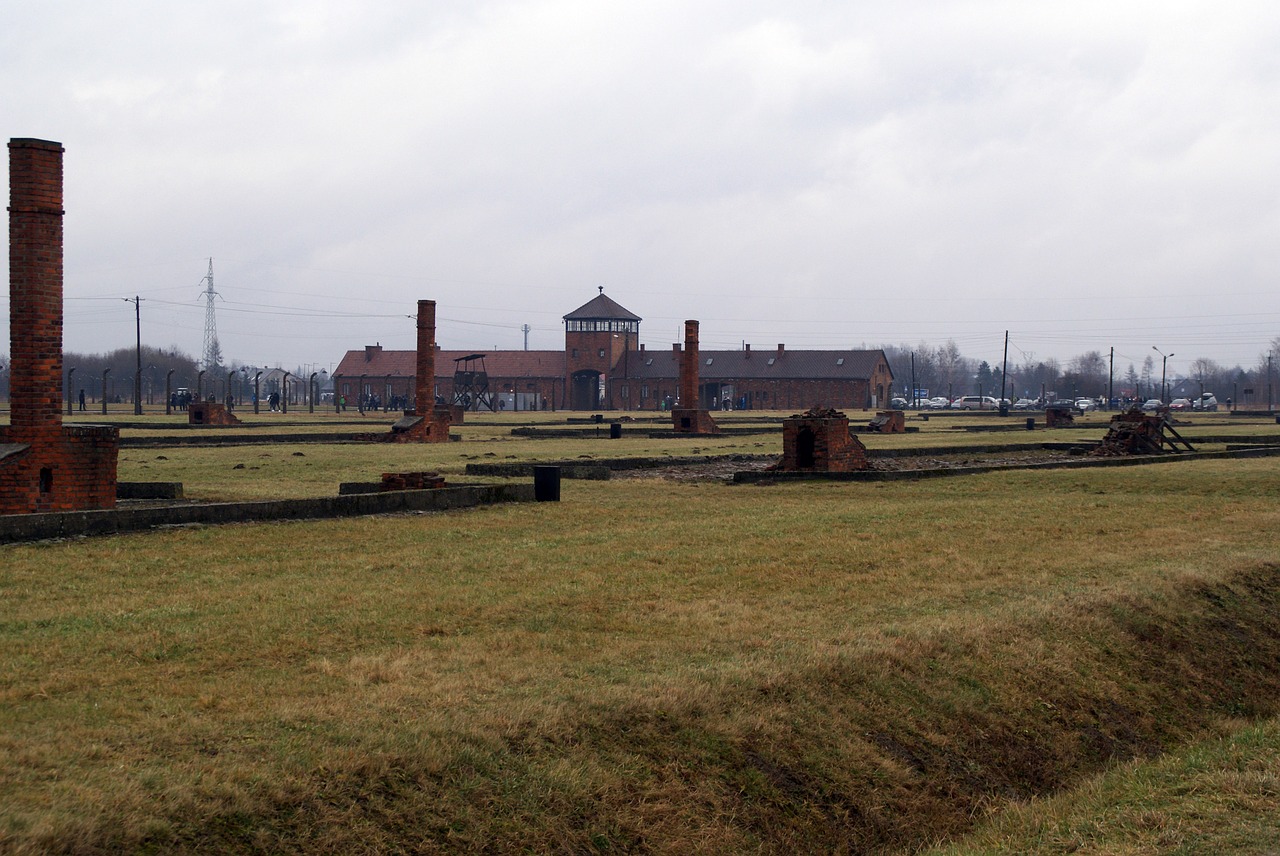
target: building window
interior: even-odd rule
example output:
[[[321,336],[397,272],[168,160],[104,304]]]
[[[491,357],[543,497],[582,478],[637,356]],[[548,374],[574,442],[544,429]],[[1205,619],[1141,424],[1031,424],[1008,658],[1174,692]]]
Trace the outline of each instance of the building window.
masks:
[[[605,357],[605,350],[604,348],[600,348],[599,350],[598,348],[598,357],[603,358]]]
[[[629,396],[629,388],[627,385],[623,385],[621,389],[621,397],[626,400]]]
[[[640,396],[642,400],[647,398],[649,394],[649,389],[647,385],[642,385],[641,389]]]
[[[579,355],[578,349],[573,347],[572,352],[572,357],[576,359]]]

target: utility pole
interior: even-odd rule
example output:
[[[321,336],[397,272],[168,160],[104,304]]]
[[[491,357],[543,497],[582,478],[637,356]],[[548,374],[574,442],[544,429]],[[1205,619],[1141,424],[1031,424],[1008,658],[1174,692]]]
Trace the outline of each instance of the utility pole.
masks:
[[[524,335],[524,350],[528,352],[528,337],[531,330],[531,326],[526,323],[521,328]]]
[[[1110,348],[1110,356],[1107,403],[1108,410],[1110,410],[1113,399],[1114,362],[1114,347]]]
[[[135,303],[136,337],[136,364],[134,380],[134,415],[142,415],[141,392],[141,348],[140,325],[140,296],[130,299],[125,297],[124,301]]]
[[[1006,390],[1007,366],[1008,353],[1009,331],[1006,330],[1005,336],[1003,357],[1001,395],[998,407],[1001,415],[1008,415],[1008,409],[1005,404]]]

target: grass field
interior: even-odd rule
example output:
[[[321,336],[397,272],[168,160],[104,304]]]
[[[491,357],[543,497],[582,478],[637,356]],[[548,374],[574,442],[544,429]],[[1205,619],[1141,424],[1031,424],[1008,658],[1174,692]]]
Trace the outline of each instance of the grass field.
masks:
[[[1105,470],[1009,473],[913,484],[795,484],[755,486],[639,480],[564,483],[562,503],[497,507],[460,513],[199,528],[0,549],[0,850],[8,852],[909,852],[936,843],[960,852],[1209,852],[1262,852],[1274,840],[1280,686],[1280,461],[1268,459]],[[397,468],[459,472],[466,460],[689,452],[691,440],[520,441],[502,426],[464,426],[465,443],[425,447],[312,445],[123,451],[121,479],[183,480],[190,496],[309,495]],[[751,435],[696,442],[707,451],[778,439]]]

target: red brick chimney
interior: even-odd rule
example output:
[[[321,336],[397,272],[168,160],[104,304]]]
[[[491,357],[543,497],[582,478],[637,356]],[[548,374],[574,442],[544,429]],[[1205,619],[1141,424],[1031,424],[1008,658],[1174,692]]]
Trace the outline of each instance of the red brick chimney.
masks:
[[[63,148],[60,143],[33,139],[12,139],[8,145],[10,153],[10,280],[11,438],[23,443],[38,435],[52,436],[60,432],[62,395],[63,267]]]
[[[681,358],[680,373],[680,386],[681,406],[685,408],[699,408],[698,390],[699,372],[698,361],[699,355],[698,324],[697,320],[685,320],[685,336],[684,351]]]
[[[435,300],[419,300],[417,316],[417,342],[415,396],[415,414],[431,420],[435,405]]]
[[[784,354],[785,350],[785,344],[779,343],[777,346],[777,358],[781,358]]]

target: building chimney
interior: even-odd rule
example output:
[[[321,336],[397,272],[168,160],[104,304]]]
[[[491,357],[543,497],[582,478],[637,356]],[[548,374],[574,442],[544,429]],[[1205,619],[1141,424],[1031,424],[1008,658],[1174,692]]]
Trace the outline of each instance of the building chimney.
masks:
[[[777,346],[777,357],[780,358],[784,355],[785,349],[785,344],[779,343]]]
[[[373,357],[383,351],[379,343],[374,345],[366,345],[365,350],[365,358],[366,362],[371,362]]]
[[[640,343],[639,348],[640,352],[644,352],[645,350],[645,343]]]
[[[417,341],[415,403],[415,415],[431,419],[435,403],[435,300],[419,300],[417,316]]]
[[[749,343],[744,343],[745,358],[750,360],[751,351],[751,347]]]
[[[10,419],[12,440],[25,443],[38,436],[60,436],[63,385],[62,370],[63,298],[63,148],[60,143],[35,139],[17,138],[9,140],[10,164],[10,214]]]
[[[682,348],[680,343],[673,343],[673,354],[677,354],[681,353]]]
[[[685,320],[685,347],[681,358],[680,373],[680,384],[681,406],[685,408],[699,408],[698,390],[699,372],[698,361],[699,355],[698,324],[697,320]]]

